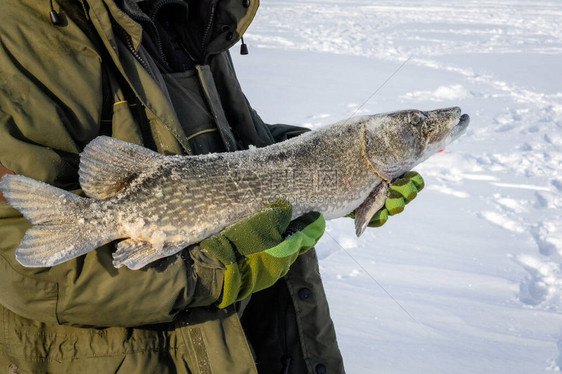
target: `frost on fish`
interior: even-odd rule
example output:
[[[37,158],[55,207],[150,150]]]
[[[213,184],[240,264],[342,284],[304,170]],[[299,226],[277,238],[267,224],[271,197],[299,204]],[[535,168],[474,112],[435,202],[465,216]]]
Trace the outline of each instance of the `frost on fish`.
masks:
[[[79,180],[84,192],[90,198],[84,198],[23,176],[6,175],[0,182],[0,188],[11,205],[22,212],[33,225],[26,233],[16,252],[17,259],[25,266],[52,266],[81,255],[113,240],[121,239],[114,254],[114,265],[138,269],[160,258],[172,255],[189,245],[202,240],[262,208],[275,199],[281,198],[291,202],[294,218],[311,211],[319,211],[328,219],[340,217],[356,209],[356,234],[360,235],[372,215],[383,204],[387,191],[387,184],[460,135],[468,124],[468,116],[461,117],[459,108],[449,108],[430,112],[406,111],[353,118],[271,146],[235,152],[193,156],[165,156],[139,146],[104,136],[94,139],[81,154]]]

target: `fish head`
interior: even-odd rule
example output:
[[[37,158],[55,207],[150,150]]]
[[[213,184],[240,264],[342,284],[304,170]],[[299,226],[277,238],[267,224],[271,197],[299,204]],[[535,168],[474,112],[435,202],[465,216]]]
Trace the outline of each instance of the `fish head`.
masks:
[[[387,179],[392,180],[402,175],[443,148],[463,134],[469,123],[469,116],[461,113],[461,109],[457,107],[453,107],[429,111],[409,110],[373,115],[366,121],[365,132],[365,152],[368,159],[381,175]]]

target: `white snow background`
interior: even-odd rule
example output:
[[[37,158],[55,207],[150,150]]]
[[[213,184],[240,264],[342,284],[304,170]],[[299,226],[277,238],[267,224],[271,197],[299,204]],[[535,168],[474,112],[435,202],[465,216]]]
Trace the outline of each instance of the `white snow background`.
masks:
[[[468,132],[448,148],[416,168],[426,179],[426,189],[399,215],[391,218],[383,228],[370,229],[360,238],[355,238],[352,219],[330,221],[325,235],[317,246],[322,274],[348,373],[537,373],[561,371],[562,358],[562,1],[501,0],[443,1],[306,0],[274,1],[264,1],[245,38],[251,52],[247,57],[232,53],[241,83],[253,106],[266,122],[300,124],[314,128],[359,114],[459,106],[472,117]],[[370,273],[408,313],[402,310],[369,275]],[[389,81],[369,100],[378,88],[390,77]]]

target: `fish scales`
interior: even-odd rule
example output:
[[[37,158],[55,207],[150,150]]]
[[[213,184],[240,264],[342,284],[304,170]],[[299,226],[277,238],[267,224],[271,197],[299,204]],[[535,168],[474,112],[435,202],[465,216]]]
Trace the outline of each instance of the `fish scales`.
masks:
[[[27,231],[15,255],[24,266],[51,266],[80,255],[110,241],[121,239],[114,254],[114,265],[138,269],[155,260],[175,253],[214,234],[259,210],[275,199],[284,199],[291,203],[293,219],[312,211],[321,212],[327,220],[340,217],[356,209],[363,214],[372,214],[384,201],[390,182],[460,135],[468,124],[468,115],[461,116],[460,108],[448,108],[429,112],[403,111],[349,119],[271,146],[230,153],[221,153],[196,156],[164,156],[141,147],[105,137],[98,137],[88,145],[81,156],[80,182],[88,198],[83,198],[22,176],[5,176],[0,183],[0,188],[9,202],[35,225]],[[370,217],[358,217],[356,231],[359,236]]]
[[[309,211],[322,211],[328,219],[340,209],[354,203],[358,205],[365,196],[365,185],[372,187],[382,180],[372,173],[361,156],[361,143],[346,141],[352,138],[351,132],[360,131],[360,125],[346,125],[347,130],[326,137],[319,132],[306,134],[297,142],[290,143],[290,147],[269,147],[267,153],[256,151],[237,152],[228,157],[221,155],[210,155],[193,162],[193,158],[179,157],[166,157],[145,177],[105,202],[106,206],[101,208],[100,212],[116,211],[120,213],[117,221],[112,215],[99,217],[99,221],[105,220],[104,225],[121,227],[117,235],[137,239],[149,239],[158,228],[149,224],[145,217],[157,217],[160,222],[170,222],[172,227],[164,233],[169,236],[184,235],[186,239],[176,244],[184,246],[201,240],[263,207],[267,203],[277,198],[287,199],[293,205],[293,219]],[[190,214],[169,215],[171,200],[182,201],[175,208],[186,209]],[[179,187],[171,174],[177,174],[182,181],[190,180]],[[342,178],[353,181],[354,187],[342,182]],[[201,200],[214,202],[212,204],[200,203]],[[344,160],[356,160],[351,163]],[[144,208],[136,209],[140,204]]]

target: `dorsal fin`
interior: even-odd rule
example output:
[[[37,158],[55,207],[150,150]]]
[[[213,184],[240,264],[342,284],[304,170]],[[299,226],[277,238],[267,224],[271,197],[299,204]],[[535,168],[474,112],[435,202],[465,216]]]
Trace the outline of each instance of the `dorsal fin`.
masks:
[[[141,172],[152,166],[156,161],[161,160],[164,156],[143,147],[106,136],[99,136],[90,142],[85,148],[80,156],[79,177],[80,185],[87,196],[100,199],[110,197],[126,186]]]

